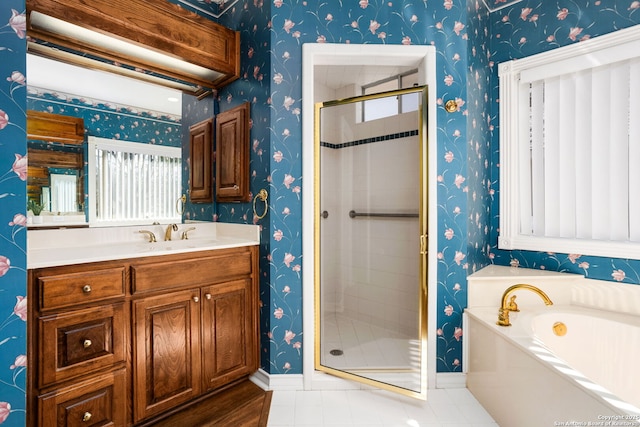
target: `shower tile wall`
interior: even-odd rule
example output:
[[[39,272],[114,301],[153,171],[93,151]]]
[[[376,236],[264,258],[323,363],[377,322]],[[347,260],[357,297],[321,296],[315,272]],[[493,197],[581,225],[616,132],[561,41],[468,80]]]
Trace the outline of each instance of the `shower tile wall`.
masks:
[[[322,166],[321,209],[329,211],[329,217],[321,222],[323,248],[322,259],[323,312],[336,312],[367,323],[411,335],[417,334],[418,305],[419,235],[418,220],[397,218],[379,219],[360,217],[352,219],[348,214],[351,209],[361,212],[418,212],[419,190],[418,137],[413,136],[340,148],[322,148]],[[333,135],[331,140],[322,139],[324,143],[341,144],[374,136],[382,136],[417,128],[417,115],[413,113],[345,128],[344,113],[330,119],[343,124],[330,128],[342,130],[342,136]],[[323,114],[325,122],[330,120]]]

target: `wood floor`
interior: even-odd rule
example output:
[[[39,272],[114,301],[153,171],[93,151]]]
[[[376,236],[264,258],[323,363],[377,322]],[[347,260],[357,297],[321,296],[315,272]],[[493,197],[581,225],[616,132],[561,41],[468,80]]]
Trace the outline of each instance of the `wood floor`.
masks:
[[[168,417],[141,425],[140,427],[225,427],[266,427],[272,395],[272,391],[265,391],[250,381],[244,380],[208,398],[197,403],[182,411],[172,414]]]

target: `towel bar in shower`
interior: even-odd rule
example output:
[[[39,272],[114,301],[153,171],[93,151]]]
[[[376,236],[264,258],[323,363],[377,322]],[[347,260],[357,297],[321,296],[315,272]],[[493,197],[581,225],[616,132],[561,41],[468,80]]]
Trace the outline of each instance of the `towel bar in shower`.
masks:
[[[367,217],[390,218],[419,218],[419,213],[365,213],[357,212],[354,210],[349,211],[349,218],[363,217]]]

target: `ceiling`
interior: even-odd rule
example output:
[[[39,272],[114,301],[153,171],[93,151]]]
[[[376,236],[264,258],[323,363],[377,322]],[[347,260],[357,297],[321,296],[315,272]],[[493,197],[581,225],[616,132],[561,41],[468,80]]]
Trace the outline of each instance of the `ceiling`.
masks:
[[[359,86],[385,79],[385,78],[397,75],[409,70],[411,68],[399,66],[381,66],[359,65],[346,65],[342,66],[332,65],[315,65],[314,70],[314,78],[321,82],[328,87],[332,89],[338,89],[346,86],[350,84],[355,84]]]
[[[51,90],[81,97],[90,98],[117,104],[121,104],[141,109],[174,115],[181,116],[182,112],[182,92],[110,73],[93,70],[68,64],[34,55],[27,54],[27,80],[28,86]],[[177,100],[172,102],[170,98]]]

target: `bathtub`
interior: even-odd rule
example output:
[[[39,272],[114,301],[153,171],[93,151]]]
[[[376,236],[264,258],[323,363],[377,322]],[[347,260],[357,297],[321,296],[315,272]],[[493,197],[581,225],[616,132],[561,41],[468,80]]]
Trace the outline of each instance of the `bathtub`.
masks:
[[[566,304],[546,307],[540,301],[533,305],[521,308],[521,312],[510,314],[512,327],[496,326],[497,307],[468,307],[465,312],[465,358],[468,388],[499,424],[504,427],[585,426],[640,426],[640,364],[637,357],[640,352],[640,316]],[[564,325],[565,335],[561,325],[553,328],[559,321]]]

